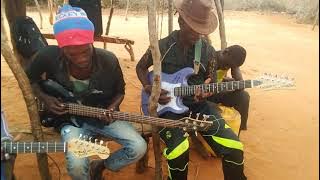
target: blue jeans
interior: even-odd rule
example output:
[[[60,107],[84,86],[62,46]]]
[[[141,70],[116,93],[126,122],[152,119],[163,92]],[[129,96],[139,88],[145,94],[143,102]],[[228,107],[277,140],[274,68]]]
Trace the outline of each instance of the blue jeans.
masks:
[[[137,131],[134,128],[130,123],[123,121],[115,121],[109,125],[105,125],[101,123],[94,121],[88,121],[83,123],[82,127],[80,128],[70,125],[62,126],[61,132],[62,140],[65,141],[71,140],[73,138],[78,138],[80,134],[89,136],[93,136],[100,135],[110,138],[114,141],[122,145],[122,148],[112,153],[108,158],[104,160],[104,164],[106,168],[112,171],[117,171],[122,168],[130,164],[138,161],[146,153],[147,145],[145,141]],[[89,179],[89,158],[77,158],[70,152],[66,153],[67,168],[68,174],[75,180],[80,180]]]

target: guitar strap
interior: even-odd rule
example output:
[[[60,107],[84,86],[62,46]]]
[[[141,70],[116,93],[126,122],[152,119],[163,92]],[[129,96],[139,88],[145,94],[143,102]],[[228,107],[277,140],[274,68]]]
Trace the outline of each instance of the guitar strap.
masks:
[[[194,74],[198,74],[200,65],[201,56],[202,44],[202,40],[200,39],[196,42],[195,46],[194,65]]]

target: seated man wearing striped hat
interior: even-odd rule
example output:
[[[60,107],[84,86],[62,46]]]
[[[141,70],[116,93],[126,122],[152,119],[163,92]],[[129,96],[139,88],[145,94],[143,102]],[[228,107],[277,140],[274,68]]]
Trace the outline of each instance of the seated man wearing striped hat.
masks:
[[[42,87],[42,82],[48,79],[52,80],[71,92],[77,97],[77,101],[85,105],[103,108],[110,110],[119,110],[119,105],[123,100],[125,92],[125,83],[123,77],[122,71],[117,58],[112,52],[93,47],[94,37],[94,27],[92,22],[88,19],[84,10],[80,8],[64,5],[58,11],[53,29],[58,46],[51,45],[41,49],[31,64],[27,71],[28,76],[30,80],[35,94],[40,101],[44,102],[47,114],[54,114],[53,118],[42,119],[43,125],[56,128],[61,134],[63,141],[68,141],[81,135],[92,136],[101,135],[109,138],[122,145],[120,149],[111,154],[107,159],[93,161],[89,166],[89,158],[83,158],[79,159],[70,153],[66,153],[67,169],[70,176],[76,180],[98,180],[102,179],[102,172],[106,168],[112,171],[116,171],[130,164],[138,161],[146,153],[146,142],[130,123],[112,118],[111,113],[101,117],[112,121],[108,124],[103,121],[94,118],[90,118],[79,116],[69,116],[62,100],[57,98],[54,94]]]

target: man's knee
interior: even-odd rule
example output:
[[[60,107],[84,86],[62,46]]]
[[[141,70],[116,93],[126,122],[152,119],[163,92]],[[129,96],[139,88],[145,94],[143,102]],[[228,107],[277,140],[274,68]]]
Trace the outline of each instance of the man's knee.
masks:
[[[145,140],[141,137],[136,139],[129,145],[129,146],[125,148],[126,150],[127,155],[132,159],[139,159],[143,157],[146,152],[147,148],[147,144]]]
[[[62,127],[60,133],[62,137],[63,141],[67,141],[73,138],[78,138],[80,134],[85,135],[83,134],[82,133],[82,129],[80,128],[75,127],[71,125],[66,125]]]
[[[223,156],[223,161],[225,161],[225,162],[237,165],[242,165],[244,163],[244,159],[243,152],[242,150],[235,149],[231,151]]]
[[[248,92],[243,90],[243,92],[242,90],[240,96],[242,101],[247,104],[247,102],[248,104],[250,100],[250,96]]]
[[[68,154],[67,156],[66,154],[67,168],[68,173],[72,178],[73,179],[78,180],[87,179],[83,177],[88,177],[89,167],[89,162],[88,158],[80,158],[82,159],[77,158],[72,155]]]

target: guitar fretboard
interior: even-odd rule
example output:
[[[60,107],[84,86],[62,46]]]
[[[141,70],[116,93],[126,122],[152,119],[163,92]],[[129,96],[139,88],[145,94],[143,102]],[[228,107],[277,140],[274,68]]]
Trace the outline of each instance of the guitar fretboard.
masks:
[[[67,143],[65,142],[3,142],[0,146],[5,148],[5,152],[10,153],[17,153],[15,154],[22,153],[41,153],[60,152],[66,152],[67,150]]]
[[[170,120],[166,119],[147,116],[139,115],[123,112],[117,111],[113,111],[112,114],[113,118],[119,120],[128,121],[137,123],[141,123],[154,125],[164,127],[185,127],[189,125],[185,123],[180,121],[174,120]],[[72,114],[89,117],[96,118],[103,120],[111,111],[105,109],[81,105],[73,103],[67,103],[66,106],[67,108],[69,113]],[[193,126],[195,125],[191,125],[189,126]]]
[[[190,96],[195,94],[196,90],[198,87],[200,88],[205,92],[210,92],[217,93],[221,92],[232,91],[240,89],[251,88],[253,87],[253,81],[251,80],[243,80],[241,81],[236,81],[224,82],[207,84],[195,85],[180,87],[178,87],[174,88],[174,95],[177,96]]]

